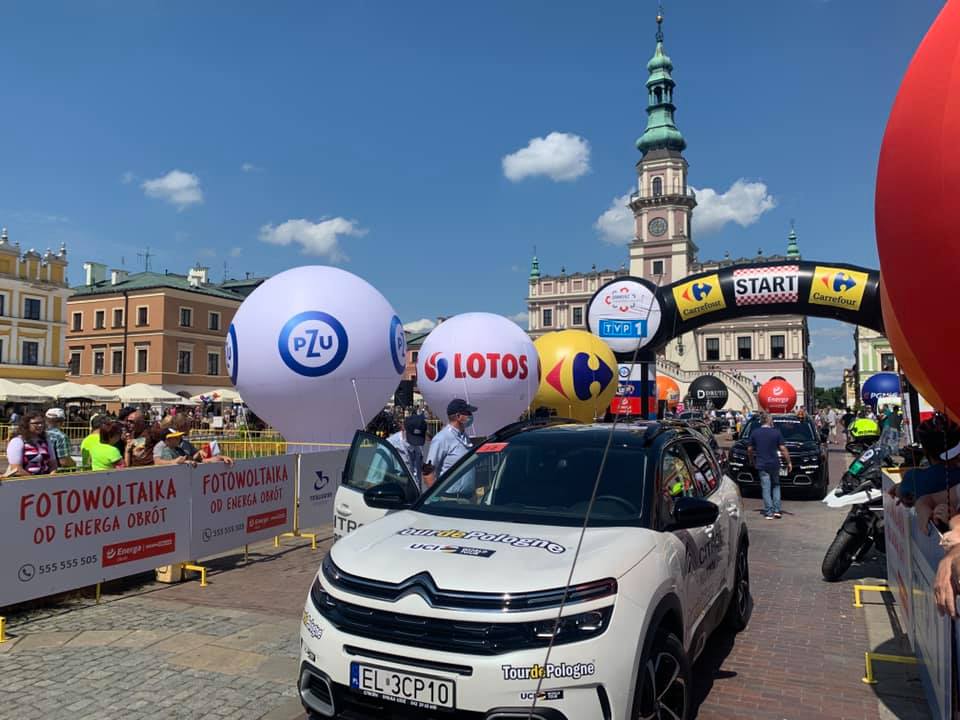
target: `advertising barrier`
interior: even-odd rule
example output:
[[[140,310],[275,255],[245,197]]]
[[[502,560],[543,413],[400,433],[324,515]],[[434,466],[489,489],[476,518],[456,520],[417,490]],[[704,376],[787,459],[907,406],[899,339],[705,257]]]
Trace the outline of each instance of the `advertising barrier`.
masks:
[[[349,447],[327,452],[304,453],[299,456],[298,481],[297,497],[299,501],[298,516],[299,529],[314,528],[333,522],[333,513],[334,497],[339,486]]]
[[[0,555],[0,607],[154,569],[159,566],[189,559],[191,469],[183,466],[163,466],[95,474],[59,475],[3,481],[0,485],[0,543],[5,550]]]
[[[911,629],[913,620],[911,606],[912,592],[911,581],[912,575],[910,554],[911,518],[909,509],[899,504],[888,493],[899,481],[899,477],[883,473],[883,494],[884,528],[887,574],[888,585],[892,588],[896,601],[903,610],[902,621],[904,628]]]
[[[952,685],[952,642],[953,636],[950,618],[940,615],[935,604],[933,587],[938,565],[944,554],[939,542],[942,535],[934,528],[929,526],[930,535],[925,533],[914,516],[912,520],[911,546],[912,574],[911,580],[912,588],[911,600],[913,617],[911,638],[916,656],[920,662],[920,671],[928,701],[933,717],[947,720],[952,717],[951,707]]]
[[[293,529],[296,473],[296,456],[286,455],[237,461],[232,466],[216,463],[199,465],[193,472],[192,503],[191,557],[196,560],[230,550],[254,542],[270,538]]]

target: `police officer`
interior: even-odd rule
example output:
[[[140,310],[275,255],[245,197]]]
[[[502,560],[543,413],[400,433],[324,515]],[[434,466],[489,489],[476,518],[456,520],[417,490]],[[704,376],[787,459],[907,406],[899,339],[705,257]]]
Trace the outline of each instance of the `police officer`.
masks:
[[[423,447],[426,437],[426,421],[423,415],[411,415],[405,419],[402,430],[395,432],[387,438],[387,442],[395,448],[409,471],[417,487],[418,492],[422,492],[424,488],[423,481]]]
[[[473,424],[473,414],[478,409],[460,398],[455,398],[447,405],[448,425],[435,435],[431,442],[427,464],[424,468],[423,479],[425,486],[430,487],[440,477],[458,460],[472,448],[472,442],[465,432]],[[472,492],[473,488],[463,487],[459,491]]]

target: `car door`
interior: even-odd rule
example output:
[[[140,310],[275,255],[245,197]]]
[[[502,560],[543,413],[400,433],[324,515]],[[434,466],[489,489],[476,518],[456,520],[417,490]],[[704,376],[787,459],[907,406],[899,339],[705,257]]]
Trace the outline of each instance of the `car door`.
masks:
[[[732,547],[738,536],[740,511],[734,483],[724,480],[714,456],[705,444],[693,439],[687,439],[682,443],[688,458],[698,496],[710,501],[718,506],[718,514],[716,522],[705,530],[712,544],[704,569],[707,575],[705,582],[709,583],[714,596],[711,600],[711,604],[732,581],[732,567],[734,551]]]
[[[364,500],[363,493],[371,487],[384,483],[395,483],[401,485],[411,502],[419,495],[415,483],[396,449],[385,440],[366,431],[356,431],[345,463],[341,485],[337,491],[334,502],[334,539],[338,540],[355,529],[386,515],[389,511],[369,507]]]
[[[684,449],[678,441],[664,447],[660,457],[658,472],[658,527],[674,537],[674,545],[680,556],[680,576],[677,580],[684,616],[684,626],[687,632],[687,643],[691,641],[698,632],[713,593],[707,583],[706,560],[711,548],[712,526],[683,529],[672,529],[674,502],[679,497],[696,495],[693,476]]]

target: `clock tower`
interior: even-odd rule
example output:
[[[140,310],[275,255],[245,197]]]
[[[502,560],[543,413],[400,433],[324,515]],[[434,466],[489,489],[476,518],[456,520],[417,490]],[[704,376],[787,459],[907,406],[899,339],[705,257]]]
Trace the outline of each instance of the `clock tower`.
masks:
[[[687,145],[674,120],[675,107],[673,100],[675,84],[671,76],[673,66],[663,47],[662,14],[657,15],[656,51],[647,65],[649,75],[646,86],[648,92],[647,127],[635,144],[643,155],[637,164],[638,184],[628,203],[635,217],[635,235],[630,247],[630,274],[648,279],[656,284],[668,284],[686,276],[696,257],[697,248],[691,237],[691,215],[696,203],[695,194],[687,185],[688,165],[682,154]]]
[[[637,189],[632,193],[629,204],[635,219],[634,241],[629,246],[631,275],[644,278],[658,285],[668,285],[689,275],[698,249],[692,240],[691,223],[692,212],[697,203],[693,190],[687,184],[688,165],[682,153],[686,147],[686,141],[675,123],[673,64],[663,48],[662,12],[658,12],[655,52],[647,65],[647,127],[635,144],[642,155],[636,166],[638,177]],[[697,370],[699,365],[693,333],[686,333],[668,343],[663,352],[666,358],[686,370]]]

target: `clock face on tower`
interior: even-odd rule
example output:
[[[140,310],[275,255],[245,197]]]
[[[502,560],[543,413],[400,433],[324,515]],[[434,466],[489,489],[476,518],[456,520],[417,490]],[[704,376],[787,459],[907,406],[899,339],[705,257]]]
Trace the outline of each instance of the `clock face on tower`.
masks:
[[[667,230],[667,223],[665,219],[660,217],[658,217],[651,220],[648,224],[648,230],[651,235],[656,236],[662,236]]]

